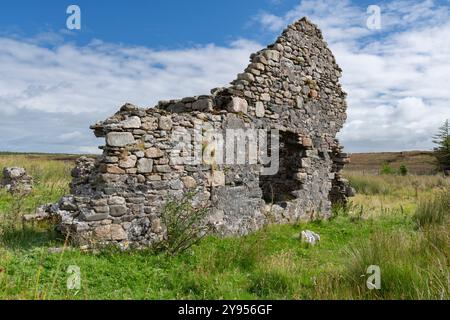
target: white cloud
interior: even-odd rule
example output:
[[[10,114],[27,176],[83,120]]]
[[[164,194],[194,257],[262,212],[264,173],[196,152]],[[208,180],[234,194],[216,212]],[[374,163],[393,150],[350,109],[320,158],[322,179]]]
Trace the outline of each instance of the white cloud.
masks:
[[[41,42],[43,38],[22,40],[0,37],[0,119],[0,150],[34,150],[58,152],[91,152],[95,146],[102,143],[95,140],[89,129],[89,125],[116,112],[119,106],[128,101],[143,107],[152,107],[160,100],[202,94],[209,94],[209,90],[216,86],[225,86],[247,65],[249,54],[261,48],[258,44],[245,40],[239,40],[232,43],[227,47],[220,47],[213,44],[177,50],[158,51],[143,47],[135,47],[105,43],[97,40],[84,47],[61,43],[48,47]]]
[[[262,14],[258,16],[256,20],[258,21],[271,31],[277,31],[285,26],[285,21],[286,20],[281,17],[272,14],[266,13],[262,13]]]

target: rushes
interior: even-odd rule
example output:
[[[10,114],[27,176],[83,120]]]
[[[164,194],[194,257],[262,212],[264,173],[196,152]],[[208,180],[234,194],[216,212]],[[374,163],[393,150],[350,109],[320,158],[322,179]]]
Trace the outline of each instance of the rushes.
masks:
[[[433,228],[417,234],[401,231],[390,233],[381,230],[377,232],[369,239],[361,243],[350,246],[347,254],[348,258],[342,277],[336,287],[341,286],[343,290],[351,292],[351,298],[364,299],[450,299],[449,285],[448,281],[450,274],[448,269],[450,248],[449,237],[449,231],[441,227]],[[381,269],[381,290],[369,290],[361,279],[367,278],[366,269],[372,265],[378,265]]]
[[[437,224],[441,225],[449,218],[450,214],[450,191],[446,190],[433,195],[430,198],[422,199],[419,203],[413,218],[419,228],[423,228],[427,226]]]

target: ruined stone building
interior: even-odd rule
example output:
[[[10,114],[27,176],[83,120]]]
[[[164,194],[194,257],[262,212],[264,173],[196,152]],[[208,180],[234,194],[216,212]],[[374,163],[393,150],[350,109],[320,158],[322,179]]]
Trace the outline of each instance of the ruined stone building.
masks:
[[[226,88],[211,89],[211,94],[161,102],[155,107],[144,109],[126,103],[114,116],[92,126],[97,137],[104,137],[103,155],[96,159],[80,158],[73,172],[72,193],[48,209],[62,218],[61,229],[78,240],[107,242],[148,246],[163,238],[165,230],[160,218],[165,204],[169,199],[178,199],[188,192],[194,193],[192,205],[209,207],[208,221],[218,235],[245,235],[270,223],[289,223],[313,217],[328,217],[333,203],[345,202],[349,190],[340,172],[348,158],[335,136],[346,121],[346,96],[339,83],[341,72],[319,29],[304,18],[285,29],[274,44],[250,56],[250,65]],[[242,132],[255,131],[278,132],[279,137],[277,150],[270,149],[277,144],[268,139],[266,156],[278,161],[278,170],[269,175],[261,173],[272,164],[260,161],[231,164],[218,161],[182,161],[196,152],[208,150],[213,159],[219,151],[217,147],[210,149],[205,134],[212,129],[215,133]],[[237,138],[237,145],[251,146],[255,144],[249,137]],[[191,142],[181,146],[175,142],[184,136],[194,137]],[[195,135],[203,137],[200,147],[195,143]]]

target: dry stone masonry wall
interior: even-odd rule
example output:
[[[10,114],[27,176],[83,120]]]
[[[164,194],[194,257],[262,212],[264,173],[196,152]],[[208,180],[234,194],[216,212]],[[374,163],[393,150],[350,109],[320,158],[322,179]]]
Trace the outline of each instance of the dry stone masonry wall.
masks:
[[[165,203],[170,199],[178,199],[188,192],[194,192],[193,207],[209,207],[207,221],[219,236],[245,235],[270,223],[289,223],[317,216],[325,218],[330,215],[332,203],[344,203],[351,192],[340,172],[348,158],[336,138],[346,119],[346,95],[338,82],[342,72],[322,37],[321,30],[304,18],[286,28],[275,43],[252,55],[248,67],[226,88],[211,89],[211,94],[161,102],[154,108],[142,109],[130,104],[125,105],[113,116],[92,126],[96,136],[106,138],[102,156],[97,159],[80,158],[73,172],[72,194],[47,209],[61,218],[60,230],[82,243],[117,243],[126,248],[130,245],[149,246],[165,238],[165,227],[161,222],[161,216]],[[270,176],[261,174],[264,164],[247,162],[232,165],[208,161],[181,161],[196,152],[208,150],[208,144],[199,146],[194,137],[205,135],[205,126],[228,138],[229,132],[259,130],[279,132],[279,152],[270,151],[279,161],[279,170]],[[181,146],[175,142],[186,136],[194,138]],[[251,146],[253,142],[236,140],[238,144]]]
[[[20,167],[7,167],[3,169],[3,178],[1,184],[2,187],[6,188],[6,190],[12,194],[19,195],[26,195],[32,192],[33,188],[33,181],[32,177],[28,175],[25,169]]]

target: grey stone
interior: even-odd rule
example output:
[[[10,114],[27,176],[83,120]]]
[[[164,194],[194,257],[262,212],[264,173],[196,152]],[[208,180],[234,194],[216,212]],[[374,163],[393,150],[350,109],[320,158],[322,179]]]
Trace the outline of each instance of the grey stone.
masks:
[[[116,147],[124,147],[135,143],[135,140],[132,134],[128,132],[111,132],[107,134],[106,138],[106,142],[109,146]]]
[[[258,118],[264,117],[265,113],[265,111],[264,104],[261,102],[256,102],[255,107],[256,107],[255,114],[256,112],[256,117],[260,117]]]
[[[118,196],[114,196],[112,197],[108,200],[108,204],[111,205],[125,205],[126,201],[125,198]]]
[[[106,212],[97,213],[92,209],[93,210],[85,209],[81,209],[81,213],[80,214],[81,218],[85,221],[99,221],[108,218],[108,213]]]
[[[268,60],[272,60],[278,62],[280,59],[280,53],[278,51],[274,50],[264,50],[263,54]]]
[[[122,205],[112,205],[109,207],[110,209],[109,211],[111,216],[115,217],[119,217],[124,215],[128,212],[128,208],[126,206]]]
[[[213,171],[211,180],[211,186],[213,187],[224,186],[225,184],[225,175],[223,171]]]
[[[149,158],[154,158],[154,159],[163,157],[164,155],[164,153],[158,148],[153,147],[148,149],[147,149],[145,153],[145,156]]]
[[[238,79],[243,80],[245,80],[249,82],[254,82],[255,80],[254,75],[250,73],[243,73],[238,75]]]
[[[229,103],[227,107],[227,110],[234,113],[247,113],[248,109],[248,104],[246,100],[238,97],[233,97]]]
[[[262,93],[264,94],[261,94],[261,100],[264,101],[269,102],[271,99],[270,94],[266,93]]]
[[[192,104],[192,108],[193,110],[202,111],[212,111],[213,107],[213,103],[212,99],[200,99],[202,100],[198,100]]]
[[[182,181],[185,187],[185,188],[189,189],[193,189],[197,187],[197,184],[195,179],[189,176],[187,176],[180,179],[182,180]]]
[[[122,168],[132,168],[136,165],[137,157],[134,155],[130,155],[119,161],[119,166]]]
[[[121,126],[126,129],[130,129],[134,128],[137,129],[141,127],[141,122],[140,118],[136,116],[133,116],[125,120],[120,123]]]
[[[172,120],[171,118],[166,116],[161,116],[159,120],[159,128],[162,130],[171,130],[173,125]]]
[[[151,173],[153,170],[153,160],[144,158],[141,159],[140,158],[137,164],[137,171],[140,173]]]
[[[302,241],[309,244],[314,246],[315,245],[319,242],[320,242],[320,235],[309,230],[305,230],[301,232],[301,237]]]
[[[95,229],[94,233],[97,239],[101,240],[102,241],[112,241],[110,240],[121,241],[127,239],[127,235],[122,226],[120,225],[103,225],[105,226],[100,226]]]
[[[156,172],[163,173],[167,173],[171,172],[171,169],[169,165],[156,165],[155,168]]]
[[[177,179],[178,180],[174,180],[169,183],[170,188],[174,190],[179,190],[183,189],[183,185],[182,181]]]

